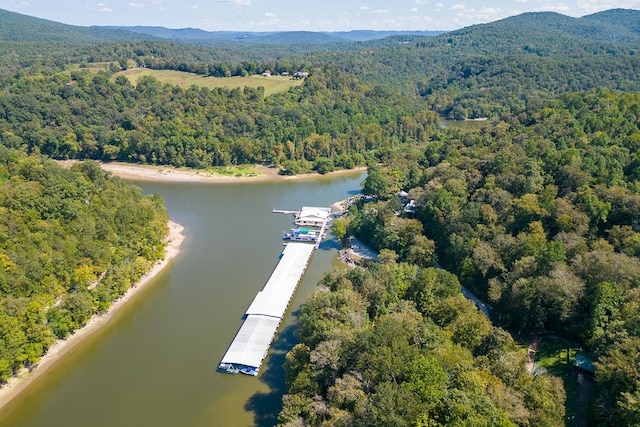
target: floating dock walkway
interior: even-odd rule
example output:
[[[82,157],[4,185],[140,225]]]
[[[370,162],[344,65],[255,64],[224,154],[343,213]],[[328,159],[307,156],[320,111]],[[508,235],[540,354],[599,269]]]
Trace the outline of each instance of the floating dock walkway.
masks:
[[[287,243],[274,270],[263,288],[256,296],[245,313],[245,319],[240,329],[217,368],[221,372],[234,374],[239,372],[250,375],[257,375],[263,361],[266,357],[271,343],[284,316],[291,299],[300,280],[305,271],[314,249],[318,246],[320,240],[313,242],[293,242]],[[297,222],[305,218],[310,221],[310,217],[302,214],[313,212],[316,224],[323,232],[327,226],[329,215],[329,210],[324,208],[303,208],[302,211],[279,211],[283,213],[295,213]],[[319,213],[320,218],[315,217]]]

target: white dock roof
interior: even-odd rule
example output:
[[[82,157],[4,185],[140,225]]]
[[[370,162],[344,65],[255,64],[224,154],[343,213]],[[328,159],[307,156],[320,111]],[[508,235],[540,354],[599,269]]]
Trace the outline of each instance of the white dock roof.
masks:
[[[257,295],[245,313],[247,316],[241,328],[220,363],[249,366],[258,369],[266,356],[272,340],[285,313],[291,298],[304,272],[314,248],[314,244],[304,243],[288,243],[285,248],[276,267],[262,290]]]
[[[287,308],[289,301],[284,299],[280,294],[273,292],[268,292],[260,291],[246,312],[247,315],[261,315],[273,317],[278,319],[282,319]]]
[[[246,318],[232,343],[220,363],[229,363],[235,365],[242,365],[258,369],[266,356],[272,340],[279,326],[280,319],[268,316],[252,315]]]
[[[284,288],[288,290],[293,282],[293,290],[304,273],[307,264],[314,247],[312,243],[288,243],[283,251],[279,262],[264,287],[262,291],[279,291]]]
[[[327,219],[331,212],[331,208],[321,207],[315,207],[303,206],[300,213],[300,216],[313,216],[322,218]]]
[[[305,270],[307,263],[314,248],[312,244],[306,243],[290,243],[286,245],[279,262],[262,290],[256,296],[246,312],[247,315],[258,314],[281,318],[284,316],[286,310],[290,300]]]

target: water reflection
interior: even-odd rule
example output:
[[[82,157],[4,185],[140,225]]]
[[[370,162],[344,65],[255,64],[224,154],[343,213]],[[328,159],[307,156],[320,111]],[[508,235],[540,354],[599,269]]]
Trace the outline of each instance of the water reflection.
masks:
[[[184,225],[187,238],[181,253],[170,269],[114,316],[108,325],[68,355],[0,415],[0,426],[23,427],[62,425],[67,427],[151,426],[272,426],[276,421],[284,388],[283,369],[284,357],[295,341],[295,316],[287,315],[259,378],[218,374],[215,369],[242,322],[242,315],[275,266],[280,253],[282,232],[291,228],[292,217],[270,213],[273,208],[297,209],[304,205],[327,206],[358,191],[364,175],[356,174],[312,181],[219,185],[187,184],[137,183],[146,192],[159,192],[164,198],[171,218]],[[315,285],[335,261],[337,249],[336,241],[327,241],[315,253],[291,304],[290,311],[295,312],[304,299],[314,291]]]

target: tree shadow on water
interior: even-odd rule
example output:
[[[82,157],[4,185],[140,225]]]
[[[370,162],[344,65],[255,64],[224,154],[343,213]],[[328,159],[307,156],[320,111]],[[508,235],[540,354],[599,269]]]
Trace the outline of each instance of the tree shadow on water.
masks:
[[[264,382],[271,390],[267,393],[257,393],[251,397],[245,405],[246,410],[254,413],[255,427],[272,427],[276,425],[279,413],[282,407],[282,398],[286,391],[284,365],[286,353],[291,350],[297,342],[296,333],[297,325],[289,325],[282,330],[277,336],[271,347],[271,350],[267,359],[261,370],[260,381]],[[296,317],[298,313],[292,313]]]
[[[335,237],[331,237],[333,238],[326,239],[321,242],[318,248],[318,250],[324,251],[339,250],[341,248],[339,243]]]

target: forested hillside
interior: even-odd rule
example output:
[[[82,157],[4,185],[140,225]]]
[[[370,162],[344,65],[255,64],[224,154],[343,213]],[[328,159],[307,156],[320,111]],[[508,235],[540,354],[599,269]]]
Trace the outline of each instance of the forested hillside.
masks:
[[[261,162],[278,165],[285,174],[369,165],[363,192],[377,196],[375,203],[357,203],[334,228],[340,237],[351,232],[380,251],[380,264],[328,275],[300,313],[300,342],[287,357],[287,393],[280,418],[281,425],[562,425],[576,407],[570,376],[525,370],[526,348],[512,337],[553,335],[574,344],[595,359],[595,396],[580,415],[593,425],[640,425],[640,97],[639,11],[617,9],[576,19],[551,13],[526,14],[433,37],[406,35],[359,43],[278,45],[210,46],[153,40],[137,40],[81,41],[72,36],[77,29],[0,13],[3,32],[24,38],[0,43],[0,165],[1,237],[2,340],[0,371],[3,379],[20,367],[32,365],[55,336],[62,337],[102,309],[161,254],[166,217],[158,197],[147,197],[102,173],[96,163],[85,163],[65,172],[39,157],[115,160],[194,167]],[[303,71],[310,73],[302,85],[266,98],[262,89],[185,89],[142,77],[135,85],[115,73],[132,66],[183,71],[218,77]],[[491,323],[459,295],[462,284],[491,304]],[[480,126],[439,128],[439,116],[457,119],[485,119]],[[405,212],[397,193],[405,190],[417,209]]]
[[[286,93],[264,97],[261,89],[212,89],[193,87],[186,90],[162,84],[150,77],[140,79],[135,87],[122,75],[111,81],[107,72],[98,73],[78,72],[19,77],[7,82],[0,96],[0,140],[3,145],[60,159],[73,158],[131,161],[201,168],[212,166],[261,162],[274,163],[291,173],[313,169],[322,172],[364,164],[366,153],[408,142],[425,142],[438,119],[435,114],[419,110],[415,100],[407,100],[392,92],[362,85],[351,76],[327,67],[315,70],[303,85]]]
[[[564,410],[564,390],[560,379],[544,375],[532,377],[525,370],[525,351],[518,348],[508,333],[492,325],[474,306],[460,295],[460,285],[456,276],[441,269],[423,268],[411,264],[399,263],[388,253],[381,264],[327,275],[320,284],[320,291],[306,301],[300,313],[299,343],[286,357],[288,394],[284,398],[279,425],[410,426],[438,426],[453,425],[498,426],[525,425],[563,426]]]
[[[73,331],[84,325],[92,315],[103,311],[163,255],[168,219],[160,196],[143,196],[140,190],[109,176],[95,163],[81,163],[70,169],[63,169],[53,162],[0,146],[0,384],[24,367],[32,367],[56,339],[65,338]]]
[[[640,68],[640,58],[638,54],[640,11],[617,9],[573,19],[556,13],[529,13],[486,24],[473,26],[433,37],[405,35],[358,43],[308,44],[301,40],[294,44],[245,45],[239,50],[236,45],[199,46],[172,42],[130,41],[123,43],[94,44],[89,47],[76,39],[65,44],[33,44],[33,39],[22,38],[20,43],[10,43],[0,48],[8,60],[4,66],[9,71],[41,69],[43,63],[58,70],[75,63],[112,62],[121,67],[131,61],[139,66],[187,71],[205,75],[221,76],[261,73],[266,70],[277,72],[316,68],[331,64],[361,81],[373,86],[378,85],[413,96],[417,90],[429,106],[440,114],[455,119],[517,115],[529,104],[543,102],[567,91],[589,90],[598,87],[625,90],[640,90],[636,70]],[[22,32],[25,24],[17,26],[13,19],[3,19],[3,26],[14,36]],[[37,34],[60,33],[40,26],[42,21],[33,19],[27,26],[38,28]],[[29,17],[20,16],[20,22]]]
[[[0,9],[0,40],[7,41],[32,42],[65,42],[69,43],[81,40],[85,43],[90,43],[120,40],[140,40],[153,38],[151,36],[120,29],[110,29],[95,27],[91,28],[87,27],[73,26],[28,16]]]
[[[640,67],[640,30],[636,27],[640,19],[640,11],[618,9],[579,18],[572,18],[555,13],[528,13],[487,24],[477,25],[429,38],[397,37],[369,43],[355,55],[328,52],[325,57],[346,71],[358,75],[361,80],[369,82],[377,81],[409,93],[419,92],[430,107],[442,115],[456,119],[487,117],[507,117],[519,114],[529,104],[538,104],[565,92],[587,90],[599,87],[635,91],[640,90],[637,72]]]
[[[567,94],[546,105],[529,109],[515,121],[489,123],[478,130],[445,129],[420,151],[401,154],[370,170],[363,191],[377,195],[381,201],[351,209],[347,229],[379,249],[392,250],[392,259],[426,266],[436,261],[493,306],[496,325],[515,332],[554,333],[573,339],[596,359],[596,394],[591,411],[592,420],[610,425],[635,425],[639,422],[640,364],[640,257],[640,191],[638,166],[640,95],[604,90]],[[369,304],[408,298],[419,308],[434,297],[433,293],[423,294],[417,301],[411,293],[399,295],[388,284],[365,287]],[[395,193],[405,189],[417,205],[415,219],[398,217],[401,206]],[[454,341],[477,354],[480,343],[487,332],[476,329],[471,335],[456,341],[456,331],[451,329]],[[348,365],[337,375],[363,375],[361,368]],[[411,287],[398,281],[392,285],[408,291]],[[346,363],[341,352],[335,366]],[[431,308],[420,314],[434,315]],[[406,377],[395,382],[403,386]],[[462,328],[471,332],[471,324]]]

